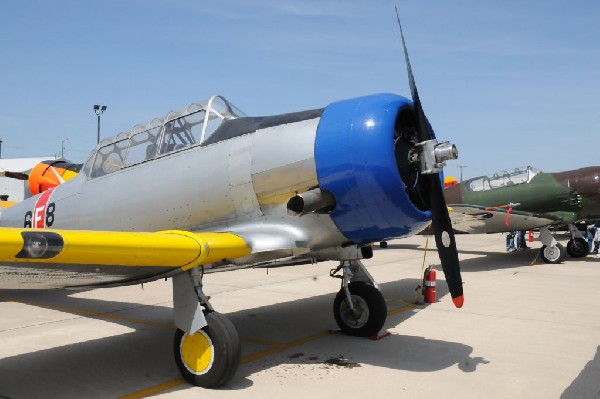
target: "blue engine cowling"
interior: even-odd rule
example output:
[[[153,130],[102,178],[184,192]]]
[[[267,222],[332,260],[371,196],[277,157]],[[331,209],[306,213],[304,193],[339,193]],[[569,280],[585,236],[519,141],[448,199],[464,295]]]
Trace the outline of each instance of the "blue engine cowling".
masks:
[[[377,94],[333,103],[326,107],[319,124],[315,142],[315,160],[320,188],[330,191],[335,197],[337,204],[330,216],[343,235],[357,244],[363,244],[412,235],[424,229],[429,223],[431,215],[426,206],[417,206],[411,193],[419,178],[405,184],[399,163],[408,161],[398,159],[395,139],[398,135],[396,127],[401,113],[412,112],[412,102],[408,99],[394,94]]]

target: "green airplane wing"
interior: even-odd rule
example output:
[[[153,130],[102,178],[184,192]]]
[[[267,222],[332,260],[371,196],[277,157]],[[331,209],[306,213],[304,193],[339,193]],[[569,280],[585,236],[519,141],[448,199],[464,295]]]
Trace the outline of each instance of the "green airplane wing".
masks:
[[[492,233],[535,229],[536,228],[547,226],[560,221],[559,217],[547,214],[537,214],[516,210],[509,207],[487,207],[474,205],[456,204],[450,204],[448,207],[454,230],[459,232],[475,234]]]

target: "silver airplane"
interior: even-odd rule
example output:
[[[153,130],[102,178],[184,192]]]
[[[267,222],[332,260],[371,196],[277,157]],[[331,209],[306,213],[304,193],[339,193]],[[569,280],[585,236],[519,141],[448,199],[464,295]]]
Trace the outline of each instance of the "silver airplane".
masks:
[[[323,108],[272,116],[249,118],[220,95],[194,104],[100,142],[76,176],[7,209],[0,214],[0,289],[40,289],[105,287],[137,284],[164,278],[172,278],[176,334],[174,352],[179,371],[190,384],[210,388],[219,387],[234,377],[240,361],[240,341],[234,325],[224,316],[214,310],[203,289],[203,273],[284,262],[336,260],[340,263],[332,277],[341,277],[341,288],[334,300],[334,318],[342,331],[353,336],[371,336],[378,333],[386,321],[386,305],[377,285],[360,260],[373,256],[370,243],[411,236],[432,224],[440,258],[455,306],[462,307],[463,293],[455,241],[444,200],[440,175],[446,161],[457,157],[456,147],[448,142],[438,142],[422,110],[402,36],[413,101],[395,94],[378,94],[335,102]]]

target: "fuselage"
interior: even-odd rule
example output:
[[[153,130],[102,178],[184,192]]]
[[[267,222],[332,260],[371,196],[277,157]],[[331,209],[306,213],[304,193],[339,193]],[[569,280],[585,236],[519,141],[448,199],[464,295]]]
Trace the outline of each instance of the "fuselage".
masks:
[[[173,131],[177,126],[189,129],[191,117],[165,118],[163,123],[151,122],[146,130],[140,127],[100,143],[78,176],[52,189],[3,211],[0,221],[1,226],[114,231],[158,231],[175,229],[194,231],[228,231],[240,235],[252,247],[252,255],[243,262],[252,263],[311,254],[347,244],[363,244],[418,233],[429,223],[429,212],[418,209],[410,200],[399,172],[394,146],[396,120],[413,105],[405,98],[393,95],[375,95],[331,104],[324,109],[267,117],[237,117],[225,120],[209,135],[205,129],[194,138],[189,131]],[[317,187],[332,193],[336,201],[335,209],[327,213],[313,213],[298,217],[288,215],[287,202],[295,195]],[[149,278],[145,270],[143,276],[130,273],[115,273],[114,281]],[[64,277],[59,285],[70,285]],[[164,271],[155,270],[157,277]]]
[[[595,166],[555,173],[535,173],[529,179],[513,182],[507,174],[504,178],[501,174],[490,176],[473,178],[456,185],[450,187],[445,190],[445,197],[448,204],[465,204],[495,207],[513,207],[517,210],[526,212],[551,214],[559,217],[566,222],[573,222],[583,220],[592,220],[600,218],[600,167]],[[494,182],[502,182],[495,186]]]

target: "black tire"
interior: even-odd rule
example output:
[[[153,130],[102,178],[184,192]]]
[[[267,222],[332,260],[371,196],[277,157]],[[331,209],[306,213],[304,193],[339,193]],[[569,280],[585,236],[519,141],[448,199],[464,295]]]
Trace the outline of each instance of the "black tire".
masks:
[[[553,264],[557,264],[562,262],[566,256],[566,252],[564,246],[557,242],[555,247],[548,247],[545,245],[542,246],[540,250],[540,254],[542,258],[545,263]]]
[[[388,247],[388,243],[387,241],[383,241],[379,243],[380,247],[380,248],[384,249]]]
[[[575,258],[579,258],[587,256],[589,252],[588,242],[584,239],[578,237],[571,240],[567,243],[567,252],[571,257]]]
[[[190,384],[205,388],[217,388],[228,382],[235,374],[240,363],[241,355],[241,346],[237,331],[231,322],[223,315],[216,312],[212,312],[205,315],[208,325],[203,328],[192,336],[185,334],[182,330],[177,329],[174,340],[174,353],[177,366],[184,379]]]
[[[370,337],[376,335],[382,328],[387,317],[387,306],[383,297],[380,291],[372,285],[362,282],[350,282],[349,288],[354,308],[360,312],[359,316],[354,315],[352,311],[346,303],[346,294],[343,288],[337,293],[333,305],[334,316],[337,323],[342,332],[348,335],[362,337]]]

